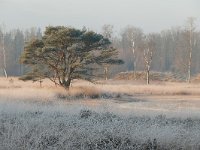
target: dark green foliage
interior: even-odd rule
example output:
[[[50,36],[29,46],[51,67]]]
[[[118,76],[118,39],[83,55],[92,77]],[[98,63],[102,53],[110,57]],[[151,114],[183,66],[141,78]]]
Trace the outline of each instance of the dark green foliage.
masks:
[[[56,84],[58,84],[67,89],[70,85],[71,81],[76,78],[80,78],[87,79],[91,80],[93,73],[97,66],[95,64],[99,66],[106,64],[120,64],[123,62],[117,59],[117,54],[116,49],[109,46],[111,44],[109,40],[101,35],[91,31],[79,30],[74,28],[61,26],[53,27],[50,26],[46,28],[44,35],[41,40],[34,40],[28,43],[28,44],[25,48],[23,53],[21,57],[21,63],[25,64],[31,67],[33,72],[35,72],[34,76],[40,76],[40,79],[46,77],[47,77]],[[34,71],[33,68],[37,68],[37,71]]]

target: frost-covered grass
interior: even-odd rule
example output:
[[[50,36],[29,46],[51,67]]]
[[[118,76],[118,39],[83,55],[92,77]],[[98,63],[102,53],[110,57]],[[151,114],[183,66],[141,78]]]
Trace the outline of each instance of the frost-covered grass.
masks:
[[[131,114],[115,113],[110,106],[105,107],[101,106],[92,107],[84,106],[80,104],[70,104],[66,105],[53,103],[19,103],[9,102],[5,103],[1,102],[0,107],[0,149],[4,150],[39,149],[92,149],[154,149],[186,149],[184,150],[193,149],[200,149],[200,118],[187,118],[183,119],[179,118],[169,118],[163,115],[151,116],[138,116],[135,114]]]
[[[186,150],[195,149],[200,149],[200,110],[199,85],[191,85],[170,83],[159,85],[154,84],[150,86],[118,83],[111,83],[94,85],[93,83],[75,81],[70,91],[67,92],[48,83],[44,84],[43,88],[39,88],[38,84],[32,84],[31,82],[23,83],[15,79],[14,83],[10,83],[0,78],[0,150],[14,150],[39,149],[43,150],[48,149],[64,149],[71,150],[82,149],[86,150],[105,149],[146,150],[157,149],[161,150],[168,149],[181,149]],[[185,90],[190,94],[174,94],[172,87],[177,91]],[[139,94],[144,90],[144,95],[138,95],[134,90],[138,90]],[[167,90],[172,96],[165,96]],[[195,93],[192,93],[192,89],[196,89]],[[156,92],[149,95],[148,97],[149,92]]]

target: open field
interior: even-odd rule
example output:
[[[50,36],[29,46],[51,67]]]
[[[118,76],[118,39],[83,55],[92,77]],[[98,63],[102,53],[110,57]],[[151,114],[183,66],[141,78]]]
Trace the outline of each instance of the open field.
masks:
[[[69,91],[66,91],[61,88],[57,87],[46,80],[40,89],[39,83],[26,82],[18,81],[15,77],[12,82],[8,79],[0,78],[0,149],[4,150],[9,149],[13,150],[30,149],[110,149],[188,149],[200,149],[200,84],[193,84],[166,82],[154,82],[148,86],[143,82],[133,81],[118,81],[110,80],[106,82],[101,81],[97,84],[90,83],[85,81],[77,80],[74,81]]]

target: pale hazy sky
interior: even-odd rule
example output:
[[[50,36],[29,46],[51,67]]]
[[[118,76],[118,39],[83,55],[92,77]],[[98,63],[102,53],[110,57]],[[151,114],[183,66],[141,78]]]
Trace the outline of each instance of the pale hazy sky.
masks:
[[[7,27],[7,29],[16,28],[20,28],[24,29],[29,28],[34,26],[43,28],[49,25],[68,25],[80,28],[84,26],[88,27],[96,31],[100,31],[102,25],[107,24],[111,24],[115,26],[117,30],[121,29],[127,25],[133,25],[141,28],[146,32],[158,32],[164,29],[172,28],[170,27],[175,26],[180,26],[184,25],[186,18],[192,16],[197,18],[196,23],[199,29],[200,23],[200,0],[0,0],[0,23],[4,23]]]

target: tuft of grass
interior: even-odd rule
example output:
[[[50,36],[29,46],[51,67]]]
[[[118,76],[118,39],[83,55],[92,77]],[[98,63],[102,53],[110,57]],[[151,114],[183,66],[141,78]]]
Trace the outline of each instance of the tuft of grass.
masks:
[[[57,91],[56,94],[55,94],[58,99],[67,100],[90,99],[107,99],[120,98],[122,95],[119,93],[109,92],[109,91],[107,92],[103,90],[96,87],[74,87],[76,88],[71,88],[70,90],[66,92],[67,91],[63,92]]]

